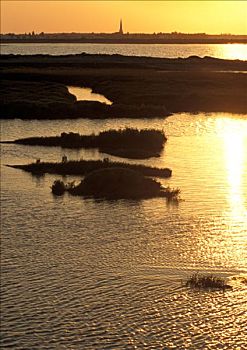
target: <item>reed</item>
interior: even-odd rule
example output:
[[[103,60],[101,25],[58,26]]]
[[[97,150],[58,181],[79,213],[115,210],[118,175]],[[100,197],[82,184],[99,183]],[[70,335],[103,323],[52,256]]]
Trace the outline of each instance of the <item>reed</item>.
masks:
[[[223,290],[232,288],[229,284],[228,286],[226,279],[212,275],[213,274],[207,275],[201,275],[197,273],[196,273],[189,277],[189,278],[186,283],[186,287],[187,286],[200,289],[218,289]]]

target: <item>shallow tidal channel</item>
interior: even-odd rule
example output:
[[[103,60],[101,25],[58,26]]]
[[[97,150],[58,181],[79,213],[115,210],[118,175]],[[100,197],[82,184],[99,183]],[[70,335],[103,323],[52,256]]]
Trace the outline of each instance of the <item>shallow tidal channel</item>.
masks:
[[[230,349],[245,349],[247,336],[246,323],[247,285],[241,282],[239,276],[247,277],[247,115],[215,114],[176,114],[166,119],[140,120],[127,119],[103,120],[2,120],[2,140],[9,140],[40,135],[47,136],[58,135],[62,132],[77,132],[81,134],[89,134],[112,128],[130,127],[163,129],[168,139],[161,157],[142,161],[126,160],[130,162],[172,168],[173,176],[169,179],[159,179],[163,184],[180,188],[183,201],[176,205],[168,205],[163,198],[140,201],[97,201],[69,196],[53,197],[50,187],[54,180],[59,178],[65,181],[80,180],[76,177],[49,175],[35,177],[20,170],[5,167],[4,164],[19,164],[31,162],[39,158],[43,161],[60,161],[65,153],[69,159],[102,159],[107,156],[95,150],[76,150],[12,144],[2,144],[1,149],[2,160],[1,165],[2,228],[1,241],[1,308],[2,348],[27,349]],[[194,272],[212,273],[229,279],[234,290],[212,292],[189,289],[182,283]]]
[[[68,86],[68,91],[76,97],[78,101],[84,100],[91,101],[96,101],[110,105],[113,103],[101,94],[95,93],[93,93],[91,88],[83,87]]]

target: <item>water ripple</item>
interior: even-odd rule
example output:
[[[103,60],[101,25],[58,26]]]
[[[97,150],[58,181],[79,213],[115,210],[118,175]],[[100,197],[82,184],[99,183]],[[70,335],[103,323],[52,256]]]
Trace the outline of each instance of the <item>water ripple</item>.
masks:
[[[174,176],[168,180],[161,180],[164,184],[181,188],[184,201],[177,206],[167,206],[163,198],[137,202],[133,201],[100,202],[73,197],[54,198],[50,192],[50,186],[55,177],[51,174],[38,179],[26,173],[2,166],[1,180],[2,184],[1,285],[1,348],[6,349],[192,349],[244,349],[247,337],[246,324],[247,285],[243,282],[247,275],[246,209],[247,205],[247,165],[246,117],[219,115],[176,115],[163,121],[131,121],[132,126],[164,128],[169,138],[161,159],[147,160],[146,164],[172,167]],[[96,132],[104,128],[130,126],[128,120],[114,121],[27,121],[3,121],[3,139],[33,136],[38,128],[44,134],[71,131]],[[2,150],[3,163],[27,162],[36,158],[58,160],[64,151],[57,148],[48,149],[13,145],[3,145]],[[183,283],[193,272],[213,273],[228,279],[234,290],[223,292],[196,291],[186,288]],[[234,158],[226,141],[232,137],[231,130],[242,140],[235,145],[243,148],[236,160],[238,172],[234,168],[234,177],[230,176],[228,162]],[[69,158],[90,157],[95,158],[100,157],[99,153],[90,151],[82,152],[68,151]],[[66,177],[68,181],[78,177]]]

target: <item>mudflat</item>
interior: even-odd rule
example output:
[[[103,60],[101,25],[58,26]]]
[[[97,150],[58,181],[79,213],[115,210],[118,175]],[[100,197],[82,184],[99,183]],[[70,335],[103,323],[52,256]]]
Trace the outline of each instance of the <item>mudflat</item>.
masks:
[[[1,76],[4,81],[2,85],[2,107],[1,117],[13,118],[18,116],[22,118],[66,118],[70,117],[103,118],[112,118],[121,117],[140,118],[165,117],[174,112],[218,112],[247,113],[246,93],[247,89],[247,61],[217,59],[209,57],[201,58],[194,56],[184,59],[180,58],[175,59],[125,56],[117,55],[97,55],[82,54],[78,55],[55,56],[45,55],[2,55],[0,59]],[[56,91],[51,87],[50,83],[57,84],[61,95],[61,86],[65,87],[69,85],[89,87],[95,92],[102,94],[114,103],[111,106],[92,101],[74,101],[67,90],[63,90],[64,96],[57,102],[58,97]],[[37,93],[37,99],[33,98],[31,107],[27,104],[29,100],[28,88],[25,92],[26,105],[21,97],[27,83],[33,84],[32,91],[33,97],[40,84],[46,82],[47,86],[45,92],[49,101],[49,107],[40,106],[40,99]],[[17,89],[13,100],[13,87],[19,88],[19,97]]]

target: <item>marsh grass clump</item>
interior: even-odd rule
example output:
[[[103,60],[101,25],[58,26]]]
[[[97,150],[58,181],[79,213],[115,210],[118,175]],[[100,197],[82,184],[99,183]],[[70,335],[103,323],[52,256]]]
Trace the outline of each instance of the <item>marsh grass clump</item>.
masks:
[[[55,180],[51,188],[52,189],[52,193],[55,195],[59,196],[63,195],[66,190],[66,186],[63,181],[59,180]]]
[[[100,132],[99,134],[81,135],[79,133],[69,132],[70,133],[62,132],[60,136],[36,137],[32,137],[14,140],[15,141],[3,141],[9,143],[14,143],[26,145],[34,145],[50,147],[53,146],[59,146],[63,148],[73,148],[77,149],[84,148],[98,148],[100,152],[106,153],[114,156],[132,159],[145,159],[153,157],[159,157],[162,150],[167,139],[163,131],[154,129],[146,129],[126,128],[117,130],[112,129]]]
[[[143,159],[155,156],[159,156],[161,151],[162,150],[167,139],[163,131],[154,129],[146,129],[126,128],[117,130],[112,129],[100,132],[98,135],[93,134],[89,135],[80,135],[79,133],[69,132],[70,133],[63,132],[60,136],[38,137],[31,137],[12,141],[15,143],[27,145],[52,146],[59,146],[65,148],[73,148],[77,149],[82,148],[98,148],[102,152],[118,156]]]
[[[52,119],[56,117],[64,118],[70,116],[73,112],[76,97],[69,93],[68,88],[64,85],[56,82],[40,81],[30,81],[27,78],[27,81],[2,80],[0,88],[1,98],[1,116],[7,118],[20,117],[24,119],[35,118]]]
[[[127,149],[137,151],[156,153],[159,154],[167,140],[164,131],[155,129],[141,129],[141,130],[134,128],[124,128],[126,129],[104,131],[99,134],[99,140],[100,148],[121,149]]]
[[[161,183],[152,178],[144,176],[144,175],[137,171],[125,168],[116,167],[114,168],[108,168],[95,170],[87,174],[81,182],[77,185],[73,182],[66,184],[59,180],[55,181],[52,187],[52,192],[57,195],[61,195],[66,191],[73,195],[96,198],[94,199],[110,199],[108,200],[127,199],[138,200],[159,197],[167,198],[170,191],[162,187]],[[170,190],[176,195],[177,191]]]
[[[217,289],[221,290],[232,289],[232,287],[228,284],[227,283],[226,279],[212,275],[213,274],[207,275],[201,275],[197,273],[195,273],[187,280],[186,285],[186,286],[194,288],[203,289]]]
[[[166,198],[168,202],[178,202],[182,199],[180,198],[181,190],[178,188],[170,188],[169,186],[167,187],[166,187],[164,191],[165,195]]]
[[[94,171],[85,176],[85,177],[78,186],[69,187],[68,191],[74,195],[80,195],[88,197],[111,199],[144,199],[156,197],[163,197],[163,191],[160,183],[153,179],[144,176],[140,172],[124,168],[109,168],[107,169],[102,169]]]
[[[100,132],[98,135],[93,134],[89,135],[81,135],[77,133],[72,132],[68,133],[63,132],[61,135],[56,137],[57,143],[55,144],[63,147],[78,148],[82,147],[87,148],[92,148],[97,147],[101,150],[114,150],[118,149],[127,150],[140,150],[153,152],[157,152],[157,153],[161,151],[167,139],[163,131],[154,129],[142,129],[140,130],[136,128],[125,128],[116,130],[112,129]],[[44,146],[45,144],[46,138],[43,138]]]

